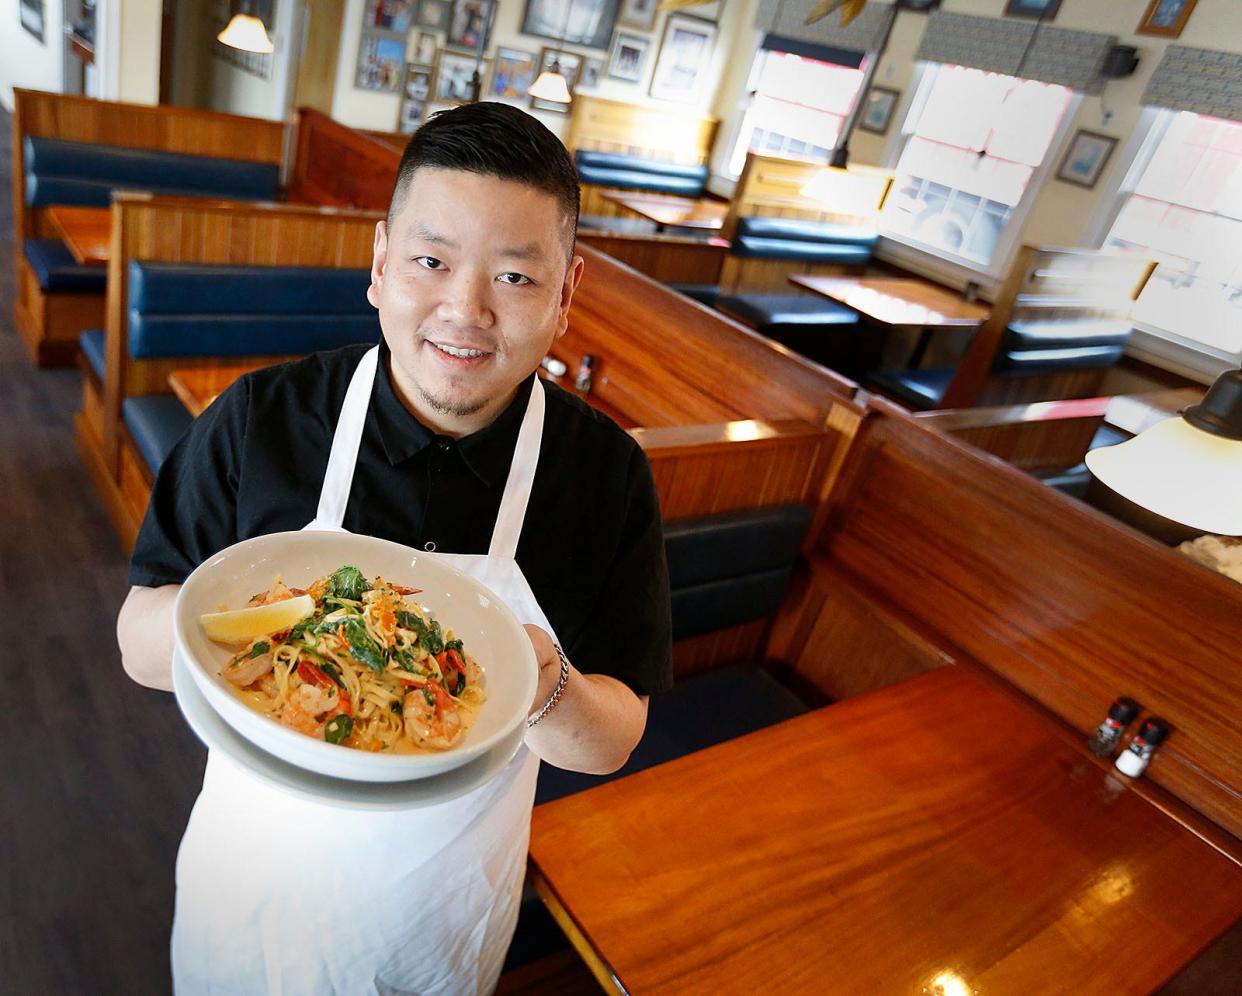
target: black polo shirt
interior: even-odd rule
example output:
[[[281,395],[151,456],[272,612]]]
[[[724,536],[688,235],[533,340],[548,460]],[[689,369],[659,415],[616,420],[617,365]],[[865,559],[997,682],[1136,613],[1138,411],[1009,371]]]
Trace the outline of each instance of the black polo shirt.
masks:
[[[642,695],[664,690],[672,683],[669,588],[658,502],[647,458],[632,438],[602,414],[553,384],[544,384],[547,402],[540,457],[515,558],[571,660],[580,671],[614,676]],[[130,583],[151,587],[182,582],[201,561],[237,541],[272,532],[301,529],[314,518],[334,432],[349,381],[367,346],[356,346],[257,371],[232,384],[194,423],[161,466],[131,561]],[[490,426],[458,440],[432,433],[401,404],[388,375],[386,349],[383,345],[343,526],[347,530],[446,553],[486,554],[534,376],[521,385],[515,399]]]

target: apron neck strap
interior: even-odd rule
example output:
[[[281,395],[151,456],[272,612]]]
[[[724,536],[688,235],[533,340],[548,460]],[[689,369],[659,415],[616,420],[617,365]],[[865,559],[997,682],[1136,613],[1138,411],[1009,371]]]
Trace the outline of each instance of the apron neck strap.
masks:
[[[502,498],[488,553],[491,558],[514,559],[532,487],[540,452],[545,410],[545,396],[540,377],[535,374],[526,410],[518,434],[511,466]]]
[[[343,522],[378,364],[379,350],[378,344],[364,354],[350,381],[333,438],[315,520],[310,527],[339,531]]]

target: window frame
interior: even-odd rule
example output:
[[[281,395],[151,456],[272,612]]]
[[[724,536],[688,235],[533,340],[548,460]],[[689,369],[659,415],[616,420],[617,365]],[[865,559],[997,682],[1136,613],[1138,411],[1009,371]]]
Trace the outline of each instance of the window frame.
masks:
[[[1083,243],[1100,249],[1109,236],[1124,206],[1137,187],[1179,111],[1174,109],[1144,106],[1137,124],[1121,152],[1121,161],[1126,168],[1116,170],[1104,189],[1083,237]],[[1132,322],[1134,331],[1126,345],[1127,355],[1204,383],[1211,383],[1221,372],[1242,366],[1242,351],[1230,354],[1186,338],[1172,331],[1135,318]]]
[[[1083,95],[1067,87],[1069,94],[1066,106],[1042,161],[1036,166],[1000,237],[990,263],[984,264],[946,251],[885,227],[881,214],[880,237],[877,253],[880,258],[962,286],[968,281],[979,281],[993,291],[1002,282],[1015,257],[1030,214],[1057,162],[1062,157],[1073,130]],[[943,64],[920,60],[899,113],[900,127],[893,130],[886,144],[881,164],[895,172],[909,141],[914,135],[913,124],[920,116],[929,98],[936,73]]]

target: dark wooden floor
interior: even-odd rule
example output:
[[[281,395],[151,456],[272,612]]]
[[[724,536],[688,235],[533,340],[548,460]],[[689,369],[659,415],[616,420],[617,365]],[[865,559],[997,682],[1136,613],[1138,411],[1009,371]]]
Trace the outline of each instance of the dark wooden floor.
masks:
[[[107,521],[74,446],[71,419],[79,405],[80,375],[75,371],[35,371],[13,327],[15,273],[11,192],[11,118],[0,109],[0,598],[7,623],[0,667],[5,702],[0,710],[0,785],[0,991],[27,994],[105,992],[156,994],[170,990],[168,951],[176,848],[201,781],[205,752],[185,725],[171,696],[139,688],[122,672],[113,629],[117,610],[127,591],[125,556]]]

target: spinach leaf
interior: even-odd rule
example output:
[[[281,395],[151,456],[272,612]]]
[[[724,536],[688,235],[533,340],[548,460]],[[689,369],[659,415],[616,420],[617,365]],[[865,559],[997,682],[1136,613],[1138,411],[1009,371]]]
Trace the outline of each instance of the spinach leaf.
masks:
[[[299,638],[303,638],[308,631],[312,631],[315,624],[313,617],[308,617],[295,625],[290,631],[284,642],[287,643],[292,643]]]
[[[323,661],[318,665],[339,687],[344,687],[340,672],[336,665],[329,661]]]
[[[377,672],[382,672],[387,664],[384,650],[368,633],[361,619],[351,618],[343,621],[343,625],[351,653],[359,661]]]
[[[350,716],[342,714],[335,717],[328,721],[324,729],[324,737],[327,742],[334,744],[339,744],[349,736],[352,731],[353,720]]]
[[[411,651],[404,649],[394,650],[392,655],[400,667],[409,672],[415,672],[415,658]]]
[[[251,660],[269,652],[270,646],[268,642],[260,641],[254,645],[246,655],[244,659]]]
[[[337,597],[355,600],[361,600],[363,594],[370,590],[371,586],[358,568],[346,565],[336,570],[329,576],[330,592]]]
[[[443,652],[445,645],[440,624],[433,619],[429,624],[416,614],[408,611],[400,610],[396,614],[398,625],[415,633],[422,647],[429,653],[433,655]]]
[[[459,639],[454,638],[445,642],[444,647],[445,650],[456,650],[459,654],[462,653],[464,649],[463,642]]]

